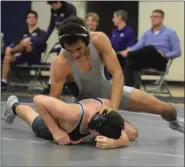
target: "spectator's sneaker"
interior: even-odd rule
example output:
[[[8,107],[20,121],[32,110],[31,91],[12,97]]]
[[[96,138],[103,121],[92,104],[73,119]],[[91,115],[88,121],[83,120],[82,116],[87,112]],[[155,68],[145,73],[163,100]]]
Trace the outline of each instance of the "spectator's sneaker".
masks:
[[[182,118],[177,118],[177,120],[176,121],[172,121],[169,123],[169,127],[174,130],[184,133],[184,119]]]
[[[48,95],[50,92],[51,85],[49,83],[48,85],[41,93],[41,94]]]
[[[3,91],[7,90],[8,86],[8,84],[2,81],[1,82],[1,91]]]
[[[6,123],[7,124],[12,124],[16,116],[13,112],[12,107],[14,104],[19,103],[18,100],[19,99],[15,96],[13,95],[9,97],[6,103],[6,107],[4,112],[2,113],[2,117],[1,117]]]

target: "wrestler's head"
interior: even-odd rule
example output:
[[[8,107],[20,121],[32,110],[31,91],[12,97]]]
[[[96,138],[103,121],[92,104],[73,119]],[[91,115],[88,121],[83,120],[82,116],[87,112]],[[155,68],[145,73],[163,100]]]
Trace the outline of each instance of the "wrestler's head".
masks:
[[[95,114],[91,119],[88,124],[88,126],[90,133],[94,136],[102,135],[107,137],[115,139],[119,139],[121,135],[121,133],[124,128],[124,120],[120,114],[114,111],[109,111],[105,110],[104,112],[100,114],[98,113]]]
[[[31,10],[27,13],[26,18],[26,22],[28,25],[29,26],[35,26],[37,23],[38,16],[37,12],[36,12],[32,10]]]
[[[88,27],[87,29],[86,24],[83,19],[82,19],[78,17],[74,16],[64,20],[60,26],[58,30],[59,41],[62,47],[69,52],[71,56],[75,59],[79,59],[79,58],[84,56],[87,50],[90,38]]]

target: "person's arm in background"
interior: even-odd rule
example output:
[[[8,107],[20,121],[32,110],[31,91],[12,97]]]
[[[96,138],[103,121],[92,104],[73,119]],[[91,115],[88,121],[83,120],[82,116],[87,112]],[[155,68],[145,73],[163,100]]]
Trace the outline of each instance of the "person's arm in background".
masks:
[[[172,31],[169,37],[169,42],[171,49],[171,51],[167,53],[165,53],[165,56],[170,59],[171,58],[179,57],[181,56],[181,52],[180,41],[178,37],[176,32],[174,31]]]
[[[49,25],[47,31],[47,35],[45,39],[46,42],[53,31],[55,27],[53,16],[52,11],[51,12],[51,17]]]
[[[136,35],[134,31],[131,31],[126,34],[126,38],[125,42],[127,46],[126,52],[127,51],[128,51],[136,44],[137,40],[137,39]],[[124,50],[123,50],[118,53],[124,56],[125,52]]]
[[[128,52],[137,50],[145,46],[145,41],[147,36],[147,32],[145,32],[142,36],[140,40],[133,46],[130,48],[129,47],[125,50],[121,52],[121,55],[125,57],[128,55]]]
[[[145,46],[145,41],[147,36],[147,32],[145,32],[142,36],[140,40],[133,46],[128,50],[130,51],[134,51],[139,49]]]
[[[136,32],[132,31],[128,33],[127,40],[127,49],[131,49],[137,42],[137,38],[135,33]]]
[[[73,4],[68,3],[67,10],[66,10],[68,17],[72,16],[76,16],[77,15],[77,11],[76,8]]]

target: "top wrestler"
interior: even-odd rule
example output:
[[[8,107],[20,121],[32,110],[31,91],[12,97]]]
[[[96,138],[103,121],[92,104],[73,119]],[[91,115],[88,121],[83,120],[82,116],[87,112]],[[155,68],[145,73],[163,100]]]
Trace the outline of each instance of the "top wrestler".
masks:
[[[115,53],[108,38],[104,33],[100,32],[89,32],[84,21],[78,17],[71,17],[63,21],[59,28],[58,33],[60,43],[63,48],[60,53],[60,54],[51,64],[50,76],[51,80],[51,85],[50,96],[55,97],[59,97],[61,94],[65,80],[70,83],[71,88],[75,90],[75,95],[78,101],[82,99],[91,98],[95,98],[97,97],[110,99],[110,103],[109,107],[113,110],[124,109],[133,111],[138,112],[143,112],[160,115],[164,120],[168,121],[170,128],[184,133],[184,120],[177,117],[177,112],[174,107],[169,104],[165,103],[150,95],[140,90],[129,87],[124,85],[124,80],[123,73],[118,61]],[[78,87],[78,91],[74,88]]]

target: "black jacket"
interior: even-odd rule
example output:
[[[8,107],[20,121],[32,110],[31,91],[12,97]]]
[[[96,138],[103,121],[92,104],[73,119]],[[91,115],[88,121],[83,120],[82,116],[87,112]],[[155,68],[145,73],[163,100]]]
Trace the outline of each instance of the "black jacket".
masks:
[[[76,16],[76,10],[75,6],[71,4],[66,2],[62,2],[62,7],[55,11],[51,9],[51,17],[49,27],[48,27],[46,40],[48,39],[55,27],[57,27],[58,29],[58,27],[64,19],[65,19],[71,16]]]

